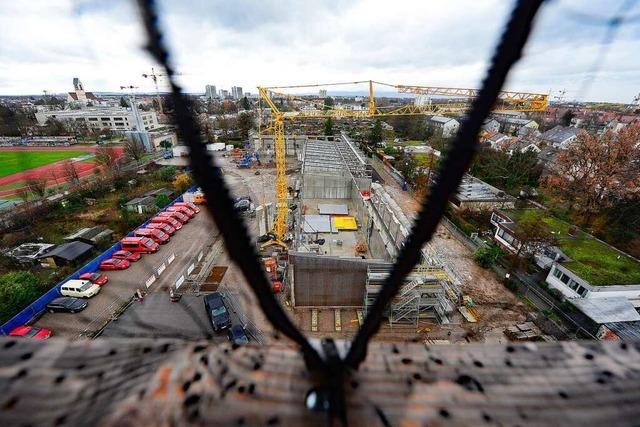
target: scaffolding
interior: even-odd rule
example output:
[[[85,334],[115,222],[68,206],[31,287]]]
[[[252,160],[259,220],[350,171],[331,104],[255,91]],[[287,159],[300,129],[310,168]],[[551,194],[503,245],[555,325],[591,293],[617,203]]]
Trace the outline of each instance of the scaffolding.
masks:
[[[421,265],[416,267],[406,278],[398,294],[385,310],[385,314],[391,327],[398,324],[413,324],[417,326],[420,319],[434,319],[441,323],[449,323],[448,314],[454,309],[446,295],[445,285],[448,277],[443,270],[432,266]],[[377,264],[368,267],[364,301],[365,311],[369,311],[375,300],[392,268],[392,264],[384,265]]]

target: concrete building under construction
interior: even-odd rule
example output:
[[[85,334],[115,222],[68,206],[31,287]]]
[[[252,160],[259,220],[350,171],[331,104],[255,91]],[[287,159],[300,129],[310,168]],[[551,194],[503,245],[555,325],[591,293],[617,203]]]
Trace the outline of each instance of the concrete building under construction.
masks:
[[[366,158],[349,138],[343,132],[340,137],[307,139],[301,151],[302,168],[298,181],[292,184],[298,192],[300,208],[296,210],[292,220],[295,238],[289,253],[288,280],[292,305],[297,308],[354,308],[364,312],[370,307],[391,269],[392,264],[410,231],[411,222],[381,185],[372,182],[372,176]],[[394,301],[388,308],[386,315],[391,326],[398,323],[417,324],[420,319],[431,319],[440,323],[448,323],[452,312],[457,308],[461,299],[460,282],[453,271],[442,262],[430,246],[426,245],[422,250],[422,261],[405,280],[405,284]]]

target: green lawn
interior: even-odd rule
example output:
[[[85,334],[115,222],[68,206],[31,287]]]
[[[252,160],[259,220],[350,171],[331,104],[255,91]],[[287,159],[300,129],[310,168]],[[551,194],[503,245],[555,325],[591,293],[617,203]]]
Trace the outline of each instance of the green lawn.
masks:
[[[640,263],[632,258],[580,230],[573,236],[568,233],[570,224],[551,216],[544,216],[542,219],[549,227],[558,241],[558,245],[566,255],[570,257],[573,261],[563,263],[563,265],[593,285],[600,286],[623,284],[640,284]],[[516,222],[526,217],[536,215],[536,209],[525,209],[523,210],[504,210]]]
[[[0,177],[4,177],[16,173],[70,158],[77,157],[83,155],[92,154],[86,151],[66,151],[62,150],[60,151],[0,151]]]

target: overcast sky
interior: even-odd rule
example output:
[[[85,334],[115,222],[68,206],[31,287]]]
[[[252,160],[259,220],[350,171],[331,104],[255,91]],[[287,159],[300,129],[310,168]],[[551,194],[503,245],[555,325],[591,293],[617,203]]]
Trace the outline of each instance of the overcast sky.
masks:
[[[255,94],[257,85],[268,86],[372,79],[389,83],[463,87],[478,87],[513,3],[500,0],[456,1],[272,0],[165,0],[160,2],[163,22],[181,82],[189,92],[203,92],[206,84],[228,89],[235,84]],[[83,0],[0,0],[0,94],[41,94],[43,90],[62,93],[71,90],[73,77],[80,77],[87,91],[118,91],[121,84],[138,86],[140,91],[153,91],[153,84],[140,75],[156,65],[142,49],[144,39],[134,3],[126,0],[93,1]],[[507,88],[557,95],[560,90],[566,90],[565,98],[628,102],[640,91],[640,8],[635,3],[624,12],[631,20],[620,27],[594,77],[592,71],[607,29],[606,21],[621,8],[622,0],[596,1],[554,0],[544,6],[523,59],[511,74]],[[579,93],[584,81],[592,81],[585,92]]]

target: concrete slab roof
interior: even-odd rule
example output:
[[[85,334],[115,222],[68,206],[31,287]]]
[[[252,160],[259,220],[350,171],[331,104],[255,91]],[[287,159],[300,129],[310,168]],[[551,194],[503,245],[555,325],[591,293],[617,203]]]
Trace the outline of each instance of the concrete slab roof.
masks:
[[[625,297],[612,297],[610,298],[591,298],[569,299],[570,302],[579,309],[591,319],[598,324],[619,322],[640,321],[640,315],[635,309],[632,303]]]

